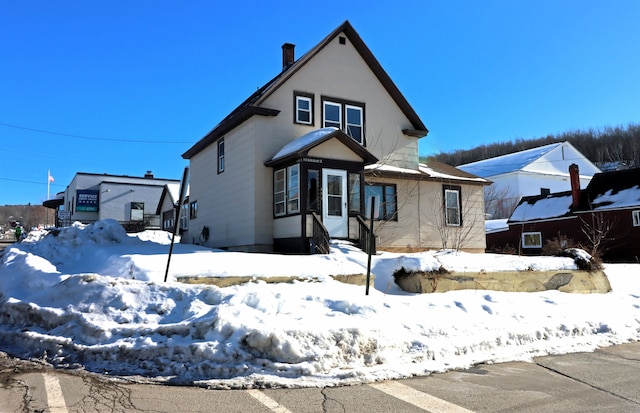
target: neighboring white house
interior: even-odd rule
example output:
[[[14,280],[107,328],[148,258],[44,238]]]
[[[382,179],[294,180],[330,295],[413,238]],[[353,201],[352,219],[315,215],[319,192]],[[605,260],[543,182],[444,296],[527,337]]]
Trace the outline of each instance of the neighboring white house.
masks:
[[[418,139],[427,135],[427,128],[350,24],[346,21],[296,61],[293,44],[282,45],[282,70],[278,75],[250,96],[182,156],[190,162],[190,183],[189,208],[198,212],[190,216],[189,233],[184,242],[195,242],[212,247],[243,251],[325,252],[326,238],[351,240],[363,244],[369,221],[362,220],[371,199],[377,199],[374,230],[378,247],[388,250],[422,250],[446,246],[472,251],[485,251],[483,188],[487,181],[452,167],[435,163],[421,166],[418,159]]]
[[[62,194],[58,215],[64,217],[60,224],[65,225],[77,221],[89,223],[104,219],[113,219],[120,222],[128,229],[160,229],[160,217],[156,212],[162,192],[167,184],[179,184],[179,180],[155,178],[151,172],[147,172],[144,177],[88,173],[78,172]]]
[[[470,163],[459,165],[459,169],[492,181],[491,185],[485,188],[485,210],[493,219],[507,218],[523,196],[543,195],[551,193],[566,191],[570,189],[569,166],[575,164],[579,166],[580,185],[585,188],[595,174],[602,171],[568,142],[559,142],[514,153]]]
[[[161,220],[161,229],[173,232],[175,225],[175,220],[180,194],[180,183],[166,184],[163,190],[157,207],[156,214],[160,216]],[[197,215],[197,211],[193,210],[190,211],[189,204],[189,185],[185,191],[184,197],[180,211],[179,224],[178,229],[181,236],[186,238],[189,225],[190,215]]]

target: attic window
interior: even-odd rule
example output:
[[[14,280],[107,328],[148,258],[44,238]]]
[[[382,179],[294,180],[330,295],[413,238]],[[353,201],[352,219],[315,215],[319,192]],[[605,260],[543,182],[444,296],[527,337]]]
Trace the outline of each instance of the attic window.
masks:
[[[323,98],[322,112],[323,120],[322,127],[334,127],[343,131],[349,136],[359,143],[365,146],[364,131],[364,104],[355,102],[345,101],[333,98]]]
[[[313,94],[306,93],[302,92],[294,92],[294,123],[308,125],[314,125],[313,112]]]
[[[346,44],[346,38],[344,36],[340,36],[339,39],[339,43],[342,45]]]

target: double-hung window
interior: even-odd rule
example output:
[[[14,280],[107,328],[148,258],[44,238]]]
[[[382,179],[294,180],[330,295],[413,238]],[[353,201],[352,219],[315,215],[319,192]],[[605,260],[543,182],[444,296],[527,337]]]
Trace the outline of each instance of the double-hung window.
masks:
[[[335,127],[343,131],[349,136],[361,144],[364,144],[364,105],[353,102],[346,102],[335,99],[323,99],[323,127]]]
[[[218,157],[217,172],[220,173],[224,172],[225,168],[225,155],[224,142],[224,138],[221,138],[218,142]]]
[[[444,204],[445,224],[449,226],[461,226],[462,224],[460,194],[460,187],[452,186],[445,186],[444,191]]]
[[[342,130],[342,106],[337,103],[324,101],[324,120],[323,127],[334,127]]]
[[[311,94],[300,92],[294,92],[295,106],[295,115],[294,122],[297,123],[307,125],[313,125],[313,95]]]
[[[300,212],[300,188],[299,165],[297,164],[286,168],[275,171],[274,176],[274,216],[282,216]]]

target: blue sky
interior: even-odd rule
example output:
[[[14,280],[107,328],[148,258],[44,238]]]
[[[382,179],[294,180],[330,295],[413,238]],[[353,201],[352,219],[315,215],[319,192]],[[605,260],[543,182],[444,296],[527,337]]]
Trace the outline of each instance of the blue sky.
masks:
[[[343,22],[348,19],[431,131],[420,143],[421,155],[471,148],[481,144],[533,138],[573,130],[640,123],[640,1],[545,0],[419,1],[372,2],[368,1],[279,2],[247,1],[45,1],[0,1],[0,204],[40,204],[47,196],[47,170],[55,178],[49,189],[52,195],[65,189],[77,171],[142,176],[149,169],[158,177],[180,179],[187,162],[180,156],[255,90],[281,70],[281,45],[286,42],[296,43],[296,56],[300,56]]]

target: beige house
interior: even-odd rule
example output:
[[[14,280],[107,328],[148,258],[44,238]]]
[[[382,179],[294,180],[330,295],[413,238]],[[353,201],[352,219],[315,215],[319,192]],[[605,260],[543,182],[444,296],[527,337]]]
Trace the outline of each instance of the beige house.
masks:
[[[350,24],[345,22],[299,59],[294,57],[294,45],[287,43],[282,46],[283,68],[277,76],[253,94],[183,155],[190,162],[189,227],[184,240],[212,247],[243,251],[323,252],[328,238],[352,240],[363,246],[370,223],[365,217],[369,205],[375,205],[374,230],[378,249],[404,251],[447,248],[481,251],[485,250],[483,188],[488,181],[444,164],[419,164],[418,140],[428,134],[427,128]]]

